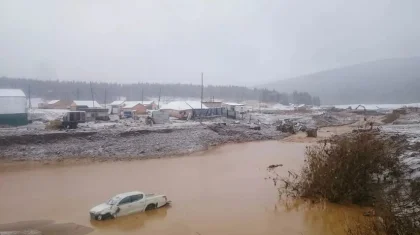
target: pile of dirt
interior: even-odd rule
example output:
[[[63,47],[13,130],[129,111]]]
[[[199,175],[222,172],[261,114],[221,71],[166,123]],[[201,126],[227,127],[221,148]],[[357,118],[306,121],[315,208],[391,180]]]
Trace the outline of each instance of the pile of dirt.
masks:
[[[313,116],[312,118],[315,123],[316,127],[320,128],[321,127],[336,126],[349,125],[354,123],[360,120],[363,116],[357,115],[354,113],[346,111],[341,111],[343,112],[326,112],[320,115]]]
[[[316,126],[321,127],[338,125],[342,125],[343,123],[338,120],[337,118],[330,114],[326,113],[316,116],[313,116],[313,120],[315,120]]]

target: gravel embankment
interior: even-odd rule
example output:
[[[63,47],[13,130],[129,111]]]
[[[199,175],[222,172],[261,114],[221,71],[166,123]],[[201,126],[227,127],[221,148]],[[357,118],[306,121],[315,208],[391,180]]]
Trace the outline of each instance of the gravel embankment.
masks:
[[[100,161],[108,160],[131,159],[178,155],[191,153],[196,151],[205,150],[211,146],[215,146],[227,143],[237,143],[251,141],[281,139],[288,135],[277,131],[274,126],[263,125],[260,130],[251,130],[247,125],[237,124],[224,125],[222,124],[211,124],[209,125],[200,125],[181,128],[148,129],[117,131],[112,130],[81,132],[66,132],[62,131],[46,132],[31,134],[6,135],[0,136],[0,160],[7,160],[19,161],[30,160],[54,160],[87,158]]]

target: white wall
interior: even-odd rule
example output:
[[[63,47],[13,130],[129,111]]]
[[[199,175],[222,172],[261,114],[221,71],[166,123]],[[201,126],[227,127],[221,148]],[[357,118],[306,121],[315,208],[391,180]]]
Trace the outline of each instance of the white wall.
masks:
[[[0,114],[9,114],[26,113],[27,111],[26,106],[27,108],[27,102],[26,97],[0,97]]]

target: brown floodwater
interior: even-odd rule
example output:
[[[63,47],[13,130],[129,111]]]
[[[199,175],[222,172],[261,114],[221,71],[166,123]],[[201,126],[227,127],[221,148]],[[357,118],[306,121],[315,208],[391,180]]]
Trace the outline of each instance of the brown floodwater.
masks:
[[[287,175],[288,170],[299,168],[303,162],[305,147],[305,143],[296,143],[272,141],[228,145],[190,156],[182,157],[118,162],[75,164],[34,165],[22,163],[13,166],[4,164],[0,168],[0,223],[9,223],[30,220],[53,220],[57,223],[74,223],[95,229],[89,234],[152,234],[197,235],[216,234],[221,235],[274,234],[309,235],[322,234],[329,235],[344,234],[344,227],[346,220],[361,216],[363,209],[353,206],[339,206],[325,203],[313,205],[299,201],[287,200],[280,200],[276,189],[271,181],[265,179],[268,175],[266,169],[269,164],[284,164],[276,170],[282,175]],[[166,194],[173,203],[169,206],[152,211],[100,222],[90,221],[88,211],[94,206],[119,193],[133,190]]]

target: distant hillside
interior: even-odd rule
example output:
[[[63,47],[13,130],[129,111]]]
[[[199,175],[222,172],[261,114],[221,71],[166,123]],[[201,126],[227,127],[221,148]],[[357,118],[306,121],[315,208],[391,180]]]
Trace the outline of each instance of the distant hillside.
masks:
[[[324,104],[340,104],[373,103],[409,103],[420,102],[420,57],[412,58],[389,59],[359,64],[346,67],[329,70],[279,81],[264,85],[262,86],[268,88],[275,89],[280,92],[289,92],[295,90],[303,90],[309,92],[310,94],[319,96]]]

